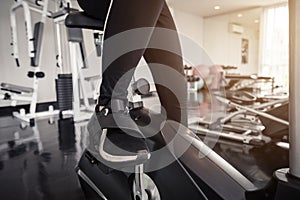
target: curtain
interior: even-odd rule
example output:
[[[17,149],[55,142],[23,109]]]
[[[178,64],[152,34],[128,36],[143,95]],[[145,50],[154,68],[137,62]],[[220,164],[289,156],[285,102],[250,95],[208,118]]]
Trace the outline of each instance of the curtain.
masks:
[[[275,77],[275,84],[279,86],[288,87],[289,58],[289,23],[288,4],[283,4],[281,5],[265,8],[261,18],[261,29],[260,44],[261,48],[260,57],[260,63],[259,67],[260,71],[260,75],[265,76],[270,76]]]

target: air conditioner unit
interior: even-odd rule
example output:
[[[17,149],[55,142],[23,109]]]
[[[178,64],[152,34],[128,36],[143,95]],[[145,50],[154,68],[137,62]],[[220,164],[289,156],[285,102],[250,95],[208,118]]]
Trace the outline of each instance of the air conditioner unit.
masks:
[[[237,34],[242,34],[244,32],[244,28],[240,25],[234,24],[229,24],[229,32]]]

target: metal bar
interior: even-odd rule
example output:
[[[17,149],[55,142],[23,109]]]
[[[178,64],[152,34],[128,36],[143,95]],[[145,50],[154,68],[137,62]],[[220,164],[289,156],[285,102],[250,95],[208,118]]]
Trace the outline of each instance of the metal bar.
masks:
[[[101,191],[97,187],[93,182],[93,181],[88,178],[88,177],[83,171],[79,170],[78,169],[77,174],[93,189],[102,199],[107,200],[107,199]]]
[[[33,81],[33,88],[32,99],[30,105],[30,114],[33,114],[31,115],[35,114],[36,110],[37,101],[38,95],[38,76],[37,78],[34,74]],[[40,71],[40,67],[36,67],[34,71],[35,74]]]
[[[62,47],[61,43],[62,45],[61,32],[60,26],[57,22],[55,25],[56,39],[56,62],[57,60],[56,66],[60,69],[60,73],[64,73],[63,72],[62,66],[63,68],[62,59]]]
[[[43,14],[43,11],[37,8],[33,7],[30,6],[29,9],[34,12],[41,14]],[[52,17],[52,15],[48,10],[46,13],[47,17]]]
[[[140,200],[145,200],[145,195],[146,195],[144,190],[143,177],[143,164],[142,164],[135,166],[135,189],[136,195],[138,195]]]
[[[266,143],[267,143],[271,140],[267,137],[262,135],[256,135],[258,136],[252,135],[245,135],[232,132],[226,132],[211,130],[204,128],[198,125],[190,125],[189,128],[196,131],[199,134],[210,137],[220,137],[228,139],[242,142],[246,144],[250,144],[252,140],[256,140],[263,141]]]
[[[43,5],[43,9],[41,14],[42,14],[41,22],[45,24],[47,18],[48,10],[48,4],[49,6],[48,1],[50,0],[44,0]]]
[[[11,8],[14,13],[18,8],[23,7],[24,13],[25,23],[27,34],[28,52],[30,58],[34,58],[34,45],[33,36],[32,27],[31,16],[28,4],[24,1],[21,1],[17,3]]]
[[[92,111],[94,110],[90,108],[90,105],[88,100],[87,91],[86,92],[84,77],[82,71],[82,67],[80,66],[84,65],[84,60],[80,60],[79,58],[80,58],[77,53],[79,52],[81,51],[80,46],[80,42],[77,43],[76,42],[76,47],[77,54],[76,52],[77,63],[76,65],[79,81],[79,91],[81,91],[83,99],[83,102],[86,110],[88,110],[90,109]]]
[[[11,44],[13,47],[13,56],[15,59],[17,63],[17,66],[19,66],[19,60],[18,62],[19,57],[18,48],[17,29],[16,22],[16,16],[15,9],[17,8],[13,7],[10,10],[10,15],[11,31],[11,35],[12,39]]]
[[[220,120],[220,123],[223,124],[230,120],[237,115],[242,114],[247,112],[244,110],[238,110],[238,111],[230,113],[228,116],[226,116]]]
[[[231,165],[216,153],[199,139],[195,135],[183,134],[182,133],[182,137],[188,141],[204,155],[216,165],[220,167],[226,173],[235,181],[245,189],[245,190],[250,191],[256,190],[257,188],[254,184],[237,170]]]
[[[124,156],[114,155],[107,153],[104,149],[104,144],[106,137],[107,133],[107,129],[103,129],[102,132],[100,139],[99,149],[99,153],[101,157],[107,161],[117,163],[128,162],[132,162],[138,159],[137,155],[131,156]],[[150,156],[149,157],[150,159]]]
[[[224,98],[220,97],[217,96],[216,98],[221,102],[225,103],[225,104],[233,106],[237,108],[238,109],[242,109],[253,113],[267,118],[269,119],[277,122],[288,126],[289,124],[290,123],[286,121],[269,114],[255,110],[256,109],[249,108],[235,103],[231,101]],[[299,97],[300,99],[300,95],[299,93]]]
[[[266,108],[270,106],[276,105],[276,104],[288,102],[288,98],[284,98],[284,99],[273,100],[273,101],[268,102],[257,105],[252,107],[254,109],[259,109]]]
[[[70,58],[70,62],[72,70],[73,94],[73,102],[74,120],[79,114],[80,116],[80,97],[78,79],[79,78],[78,75],[77,61],[76,54],[76,45],[72,43],[74,42],[69,42]]]

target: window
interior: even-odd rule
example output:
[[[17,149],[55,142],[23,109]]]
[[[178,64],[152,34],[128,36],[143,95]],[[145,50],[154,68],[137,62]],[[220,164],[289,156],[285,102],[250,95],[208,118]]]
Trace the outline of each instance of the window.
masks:
[[[260,75],[265,76],[270,76],[275,77],[275,84],[279,86],[283,86],[287,90],[289,82],[288,80],[289,64],[289,29],[288,22],[289,18],[288,11],[288,4],[266,8],[264,10],[262,17],[260,44],[261,45],[260,60]]]

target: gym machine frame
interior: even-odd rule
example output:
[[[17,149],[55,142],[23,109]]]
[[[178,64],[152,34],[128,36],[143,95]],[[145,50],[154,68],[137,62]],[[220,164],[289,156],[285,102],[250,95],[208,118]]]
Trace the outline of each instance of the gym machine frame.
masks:
[[[288,101],[288,99],[283,99],[275,100],[252,107],[243,106],[239,104],[233,102],[223,97],[217,96],[216,99],[226,105],[237,109],[237,111],[232,112],[225,116],[220,118],[215,122],[207,122],[202,120],[198,118],[192,119],[189,124],[189,128],[196,131],[197,134],[204,135],[214,137],[219,137],[248,144],[259,145],[263,145],[270,142],[271,138],[267,136],[262,134],[263,128],[259,128],[263,126],[256,122],[257,118],[256,116],[262,116],[287,126],[290,124],[286,121],[259,110],[260,109],[271,107],[275,105],[284,103]],[[234,125],[225,124],[230,121],[234,122],[235,118],[239,119],[244,119],[249,122],[257,123],[257,126],[252,127],[252,126],[243,127]],[[212,126],[216,128],[216,130],[211,130]]]
[[[44,26],[47,17],[51,17],[51,14],[48,10],[48,6],[49,0],[45,0],[41,1],[37,0],[35,1],[35,5],[27,1],[21,0],[17,0],[12,6],[10,10],[10,15],[12,38],[13,53],[12,54],[15,60],[18,67],[20,66],[19,60],[17,32],[16,11],[22,7],[24,12],[25,25],[27,40],[28,53],[30,60],[30,64],[34,69],[34,71],[29,71],[28,76],[33,79],[33,88],[28,88],[22,87],[15,85],[2,83],[2,89],[7,91],[4,95],[6,96],[5,99],[13,101],[12,105],[16,105],[16,101],[30,101],[30,107],[28,115],[23,108],[19,112],[13,112],[13,116],[14,116],[24,121],[29,123],[33,126],[35,122],[34,121],[35,118],[52,116],[58,114],[58,112],[54,111],[53,106],[49,106],[49,111],[36,113],[36,109],[38,92],[38,83],[39,79],[44,77],[44,73],[40,71],[39,61],[41,54],[41,49]],[[42,15],[41,20],[35,24],[34,31],[33,33],[32,29],[31,15],[30,11],[38,13]],[[37,8],[40,6],[42,8]]]
[[[145,161],[150,158],[150,154],[146,152],[142,151],[136,155],[128,156],[123,156],[113,155],[105,151],[103,147],[107,132],[107,128],[103,127],[103,132],[100,140],[100,154],[109,162],[113,162],[117,163],[126,162],[138,163],[140,164],[135,164],[135,174],[134,178],[135,182],[134,194],[140,198],[138,199],[144,200],[146,196],[147,196],[145,192],[143,179],[144,177],[144,167],[143,162],[140,163],[137,161],[141,161],[144,157]],[[80,38],[79,36],[79,40],[76,39],[78,28],[81,32],[81,28],[86,28],[83,23],[82,27],[76,27],[69,26],[69,42],[71,57],[71,64],[73,71],[73,73],[79,70],[78,57],[77,59],[76,52],[76,42],[80,42]],[[107,198],[102,194],[100,190],[98,190],[92,180],[90,180],[88,176],[82,171],[78,167],[77,172],[78,176],[80,177],[88,184],[93,188],[94,188],[98,195],[105,199]],[[139,95],[132,94],[129,98],[134,101],[130,106],[135,106],[140,107],[140,99],[136,97]],[[104,37],[101,37],[100,47],[102,52],[103,47],[103,43]],[[75,82],[73,81],[74,85],[77,86],[77,81],[78,77],[74,76],[73,79]],[[104,34],[108,16],[103,25],[103,34]],[[75,95],[79,97],[78,88],[77,88]],[[133,84],[132,92],[134,93],[136,89]],[[111,1],[108,14],[112,6],[113,1]],[[147,84],[144,80],[139,82],[142,84]],[[74,105],[79,104],[79,102],[74,102],[73,106]],[[66,23],[67,27],[70,25],[67,21]],[[82,80],[80,73],[79,75],[79,79]],[[73,35],[72,34],[72,29],[74,30]],[[148,86],[146,90],[150,89]],[[142,93],[144,91],[139,91]],[[102,27],[99,27],[97,30]],[[134,82],[134,79],[131,81]],[[80,15],[80,13],[76,13]],[[80,112],[79,110],[76,111]],[[68,21],[68,19],[65,20]],[[79,35],[80,36],[80,32]]]
[[[269,197],[274,194],[275,199],[294,199],[300,196],[300,191],[299,184],[294,184],[296,179],[299,183],[300,171],[300,156],[291,162],[291,173],[294,177],[289,184],[279,183],[275,190],[267,190],[270,188],[262,188],[255,185],[246,177],[204,143],[191,131],[184,127],[178,131],[179,124],[166,123],[161,132],[167,144],[174,140],[174,135],[178,136],[178,140],[174,141],[169,149],[177,150],[182,149],[185,142],[190,145],[182,155],[178,155],[173,163],[152,173],[139,173],[137,169],[136,173],[141,179],[145,179],[145,175],[149,175],[159,187],[159,193],[161,197],[156,198],[150,195],[149,199],[264,199]],[[101,199],[108,199],[109,196],[120,195],[120,197],[115,199],[148,199],[147,195],[140,195],[143,190],[132,191],[131,185],[129,185],[126,177],[117,179],[119,177],[113,177],[114,173],[106,174],[102,171],[103,164],[87,151],[82,155],[77,171],[78,174],[93,191],[89,190],[92,194],[96,194]],[[296,149],[291,149],[291,158],[297,155],[299,149],[300,137],[294,135],[295,139],[294,144]],[[300,106],[298,105],[296,114],[299,115],[300,111]],[[100,155],[104,153],[103,148],[99,148]],[[100,146],[102,144],[105,136],[102,135]],[[170,154],[174,155],[178,151],[170,151]],[[300,1],[295,10],[300,8]],[[286,177],[287,181],[292,177]],[[289,190],[283,190],[287,186]],[[127,197],[120,194],[128,194]],[[292,87],[294,91],[297,87]],[[130,194],[134,194],[133,198]],[[300,118],[293,118],[296,120]],[[159,156],[166,156],[160,154]],[[98,134],[98,131],[94,131]],[[104,130],[103,134],[106,134]],[[203,189],[209,189],[204,191]]]
[[[87,91],[85,85],[86,81],[95,81],[99,79],[99,76],[89,77],[83,77],[82,69],[88,68],[88,64],[84,44],[83,33],[81,28],[70,28],[66,27],[67,35],[70,66],[72,77],[73,97],[72,110],[65,110],[61,111],[62,116],[67,115],[73,115],[74,121],[77,122],[87,120],[91,117],[94,107],[90,105]],[[54,21],[55,25],[56,37],[57,44],[56,48],[57,54],[56,56],[57,62],[56,66],[61,69],[61,73],[63,73],[62,47],[61,27],[59,26],[62,24],[64,25],[65,20],[68,14],[79,10],[71,8],[71,2],[67,0],[67,8],[55,13],[53,13],[52,17]],[[103,33],[94,33],[96,47],[101,45],[96,37],[100,37]],[[97,55],[101,57],[101,51],[100,54],[97,50]],[[81,103],[81,99],[83,99],[83,103]],[[91,88],[95,90],[95,87]]]
[[[70,8],[71,2],[68,0],[59,2],[59,7],[56,7],[57,12],[53,13],[48,10],[49,0],[40,1],[38,0],[34,4],[24,0],[17,0],[12,6],[10,12],[12,39],[13,52],[12,54],[18,67],[20,66],[19,58],[17,33],[16,12],[19,9],[23,7],[27,40],[28,53],[31,66],[34,67],[34,72],[32,72],[33,84],[33,88],[28,88],[6,83],[1,84],[1,90],[5,90],[5,94],[1,94],[1,98],[3,99],[12,101],[11,105],[15,106],[18,101],[26,101],[30,102],[30,110],[27,115],[24,109],[22,109],[18,112],[13,112],[13,116],[14,116],[34,126],[34,118],[47,117],[62,114],[62,116],[74,115],[75,122],[88,119],[91,116],[92,108],[90,108],[84,84],[84,78],[79,65],[79,60],[74,61],[77,55],[71,52],[71,67],[74,78],[73,79],[73,100],[74,98],[73,106],[73,110],[64,111],[54,110],[53,106],[49,106],[49,111],[36,113],[36,109],[38,90],[38,78],[37,73],[40,73],[39,60],[41,53],[41,47],[44,25],[47,17],[48,17],[54,20],[56,30],[57,50],[57,67],[62,66],[62,60],[61,55],[62,53],[60,31],[59,23],[63,22],[67,14],[71,11],[75,11],[77,9]],[[42,14],[42,19],[35,26],[34,34],[32,28],[31,15],[30,11]],[[80,42],[79,42],[82,59],[83,68],[87,67],[86,56],[84,49],[83,39],[82,37]],[[82,115],[80,104],[80,95],[79,90],[81,89],[84,101],[84,105],[89,114]],[[70,45],[70,51],[74,50],[71,43]],[[76,80],[80,80],[80,85]],[[66,3],[68,7],[64,7]],[[42,9],[38,8],[40,5]]]

